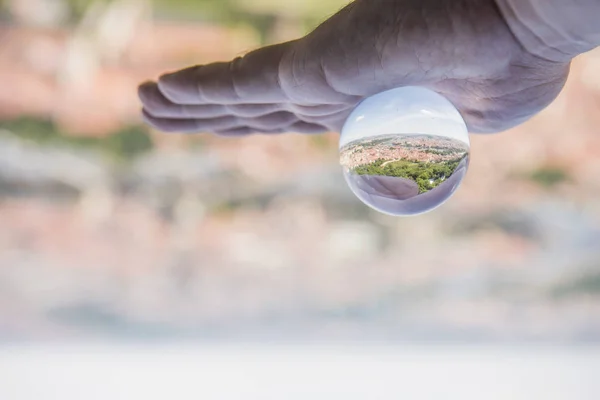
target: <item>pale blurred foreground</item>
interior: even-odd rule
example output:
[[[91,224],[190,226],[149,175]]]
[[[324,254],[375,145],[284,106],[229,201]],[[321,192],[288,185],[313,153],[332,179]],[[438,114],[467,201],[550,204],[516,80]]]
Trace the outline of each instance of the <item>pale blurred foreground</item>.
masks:
[[[7,400],[59,399],[64,400],[130,400],[187,399],[230,400],[289,400],[320,399],[361,400],[371,399],[458,400],[594,400],[600,397],[600,347],[567,348],[555,347],[425,347],[329,346],[325,347],[161,346],[157,347],[89,346],[24,347],[0,350],[0,398]]]

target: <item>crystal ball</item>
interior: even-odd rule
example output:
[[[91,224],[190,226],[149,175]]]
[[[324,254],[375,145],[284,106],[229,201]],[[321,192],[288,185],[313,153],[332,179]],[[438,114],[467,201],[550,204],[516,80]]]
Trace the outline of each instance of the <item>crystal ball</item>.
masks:
[[[349,116],[342,130],[340,140],[340,161],[346,181],[354,194],[365,204],[382,213],[394,216],[409,216],[421,214],[439,207],[453,195],[465,177],[469,163],[469,153],[470,147],[467,127],[459,112],[445,97],[431,90],[419,87],[404,87],[383,92],[363,100]]]

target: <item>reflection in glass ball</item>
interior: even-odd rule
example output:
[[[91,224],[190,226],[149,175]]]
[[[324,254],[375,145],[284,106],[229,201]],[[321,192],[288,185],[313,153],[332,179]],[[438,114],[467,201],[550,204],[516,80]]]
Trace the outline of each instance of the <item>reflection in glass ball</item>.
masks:
[[[349,117],[342,131],[340,142],[340,160],[348,185],[361,201],[376,210],[393,216],[409,216],[428,212],[441,205],[452,196],[464,178],[469,164],[469,138],[466,124],[457,110],[447,99],[433,91],[418,87],[404,87],[380,93],[361,102]]]

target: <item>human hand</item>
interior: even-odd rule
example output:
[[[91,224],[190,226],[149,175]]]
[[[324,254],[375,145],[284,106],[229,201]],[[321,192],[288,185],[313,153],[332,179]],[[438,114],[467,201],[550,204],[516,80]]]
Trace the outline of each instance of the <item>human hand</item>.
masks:
[[[561,90],[568,75],[569,61],[552,61],[530,54],[514,36],[493,0],[357,0],[332,17],[310,34],[299,40],[259,49],[233,61],[193,67],[162,76],[157,82],[149,82],[140,86],[139,94],[144,106],[143,114],[147,123],[163,131],[190,132],[210,132],[225,135],[289,132],[316,133],[328,131],[339,131],[350,112],[362,99],[382,91],[401,86],[423,86],[436,91],[447,97],[459,109],[472,132],[497,132],[522,123],[551,103]]]

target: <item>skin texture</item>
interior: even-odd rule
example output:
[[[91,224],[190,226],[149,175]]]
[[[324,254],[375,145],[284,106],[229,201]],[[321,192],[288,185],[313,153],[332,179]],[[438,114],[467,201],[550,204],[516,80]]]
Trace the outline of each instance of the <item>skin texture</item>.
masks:
[[[600,0],[496,0],[497,3],[511,30],[528,51],[546,59],[567,62],[576,56],[591,50],[600,45],[600,24],[597,19],[600,14]]]
[[[570,60],[550,60],[534,54],[524,46],[511,29],[509,23],[494,0],[357,0],[326,21],[306,37],[290,42],[263,48],[231,61],[192,67],[161,76],[158,81],[143,83],[139,89],[145,122],[160,130],[170,132],[202,132],[233,136],[255,133],[276,133],[287,132],[316,133],[340,130],[349,113],[362,99],[382,91],[401,86],[414,85],[428,87],[446,96],[460,111],[472,132],[499,132],[522,123],[550,104],[561,91],[568,75]]]

